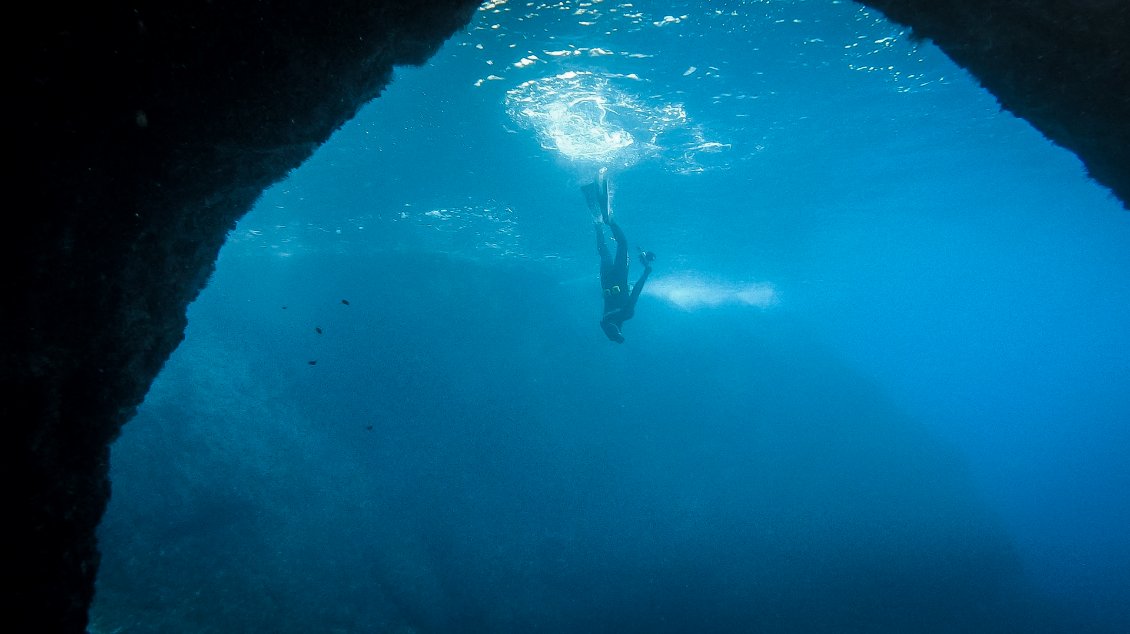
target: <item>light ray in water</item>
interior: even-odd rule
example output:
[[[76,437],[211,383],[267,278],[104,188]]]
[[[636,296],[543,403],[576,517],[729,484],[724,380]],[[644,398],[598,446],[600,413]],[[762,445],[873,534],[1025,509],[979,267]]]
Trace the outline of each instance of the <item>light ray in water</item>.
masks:
[[[778,295],[774,285],[764,282],[742,283],[722,282],[705,278],[694,274],[686,273],[654,280],[645,287],[646,294],[658,297],[686,311],[704,308],[714,308],[724,306],[747,306],[759,308],[767,308],[778,303]]]

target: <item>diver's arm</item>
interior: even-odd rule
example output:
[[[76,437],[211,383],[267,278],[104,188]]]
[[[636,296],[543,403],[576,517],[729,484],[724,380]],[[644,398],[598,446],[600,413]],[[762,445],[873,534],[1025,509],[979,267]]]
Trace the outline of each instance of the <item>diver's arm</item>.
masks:
[[[652,270],[651,266],[646,266],[641,276],[635,285],[630,296],[629,301],[630,303],[634,304],[638,298]]]

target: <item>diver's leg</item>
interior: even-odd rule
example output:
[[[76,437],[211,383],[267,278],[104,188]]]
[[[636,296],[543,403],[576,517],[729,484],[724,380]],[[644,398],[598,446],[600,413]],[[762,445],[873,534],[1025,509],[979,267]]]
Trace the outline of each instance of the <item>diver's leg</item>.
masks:
[[[611,220],[608,224],[613,233],[613,237],[617,244],[616,255],[614,261],[615,265],[619,267],[622,266],[626,273],[628,266],[627,240],[622,230],[616,222]]]
[[[602,267],[607,266],[611,264],[611,256],[607,247],[604,234],[601,223],[598,222],[594,222],[594,228],[596,232],[597,250],[601,260]]]

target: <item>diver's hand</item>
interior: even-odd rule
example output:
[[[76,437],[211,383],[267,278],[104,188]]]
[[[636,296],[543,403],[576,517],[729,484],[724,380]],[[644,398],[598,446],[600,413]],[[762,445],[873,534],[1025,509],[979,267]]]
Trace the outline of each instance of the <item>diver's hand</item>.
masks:
[[[645,268],[650,269],[652,264],[656,257],[653,252],[645,251],[641,250],[639,254],[640,262]]]

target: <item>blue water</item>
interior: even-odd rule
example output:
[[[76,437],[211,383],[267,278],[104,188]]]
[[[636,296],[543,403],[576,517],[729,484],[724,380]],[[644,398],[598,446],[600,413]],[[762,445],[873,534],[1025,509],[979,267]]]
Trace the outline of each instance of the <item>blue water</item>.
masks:
[[[1130,424],[1130,215],[1066,152],[1008,113],[933,47],[850,1],[765,2],[492,4],[423,67],[399,69],[393,84],[293,174],[269,190],[232,232],[210,284],[189,310],[189,331],[113,450],[113,499],[101,530],[102,557],[93,632],[1117,632],[1130,630]],[[615,214],[635,249],[655,250],[659,257],[621,346],[604,338],[592,219],[579,189],[603,165],[610,169]]]

